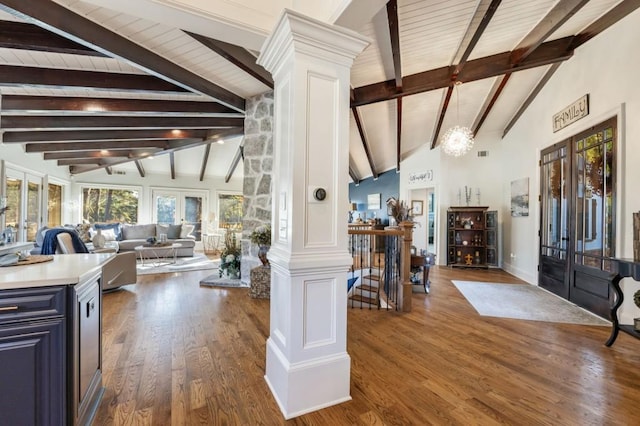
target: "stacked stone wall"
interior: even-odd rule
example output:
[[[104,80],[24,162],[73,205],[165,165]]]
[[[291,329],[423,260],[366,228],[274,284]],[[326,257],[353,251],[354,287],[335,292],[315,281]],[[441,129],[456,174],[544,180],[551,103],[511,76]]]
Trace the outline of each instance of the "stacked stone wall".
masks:
[[[251,269],[262,264],[257,256],[258,247],[252,244],[249,238],[252,231],[260,225],[271,223],[271,215],[272,198],[271,191],[272,186],[273,150],[273,91],[246,100],[245,132],[244,147],[244,178],[243,189],[244,205],[241,275],[243,282],[249,283]]]

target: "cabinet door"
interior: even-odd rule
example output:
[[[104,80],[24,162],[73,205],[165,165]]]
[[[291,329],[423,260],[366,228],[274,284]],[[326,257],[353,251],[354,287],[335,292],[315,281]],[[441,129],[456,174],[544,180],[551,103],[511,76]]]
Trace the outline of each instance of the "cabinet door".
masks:
[[[65,390],[64,347],[64,320],[60,318],[0,327],[0,425],[64,425]]]
[[[491,266],[498,266],[499,262],[498,253],[498,241],[497,228],[498,220],[497,211],[486,211],[486,236],[485,236],[487,255],[487,264]]]

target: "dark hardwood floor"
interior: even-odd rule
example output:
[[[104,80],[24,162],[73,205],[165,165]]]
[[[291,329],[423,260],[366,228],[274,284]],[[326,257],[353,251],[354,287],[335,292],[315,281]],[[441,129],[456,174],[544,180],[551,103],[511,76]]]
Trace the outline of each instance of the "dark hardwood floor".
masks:
[[[485,317],[480,317],[451,283],[451,279],[518,283],[517,279],[501,271],[462,270],[435,266],[431,271],[431,294],[413,294],[413,312],[406,314],[373,310],[348,310],[348,351],[352,360],[351,401],[285,422],[264,380],[265,344],[269,331],[269,301],[249,298],[246,289],[201,288],[198,281],[212,271],[140,276],[138,284],[104,295],[103,345],[105,393],[94,425],[429,425],[493,425],[640,425],[640,341],[622,333],[612,348],[603,346],[609,334],[609,327],[569,325]]]

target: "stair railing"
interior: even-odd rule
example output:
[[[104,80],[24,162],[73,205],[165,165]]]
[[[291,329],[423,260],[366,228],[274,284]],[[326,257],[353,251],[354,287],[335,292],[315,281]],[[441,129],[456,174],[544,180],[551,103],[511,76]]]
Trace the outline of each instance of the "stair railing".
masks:
[[[407,312],[411,311],[411,299],[412,285],[410,280],[412,231],[414,224],[410,222],[402,222],[399,226],[380,229],[367,224],[359,225],[349,225],[349,248],[353,259],[353,263],[349,276],[349,284],[353,283],[348,290],[349,298],[349,305],[353,308],[383,309]]]

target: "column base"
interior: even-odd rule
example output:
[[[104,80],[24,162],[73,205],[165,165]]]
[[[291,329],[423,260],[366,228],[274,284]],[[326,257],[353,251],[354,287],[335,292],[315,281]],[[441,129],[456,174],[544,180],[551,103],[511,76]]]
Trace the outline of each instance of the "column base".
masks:
[[[334,405],[351,400],[350,391],[350,357],[346,352],[339,354],[310,360],[294,364],[290,363],[270,337],[267,341],[265,379],[286,420]]]

